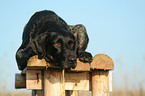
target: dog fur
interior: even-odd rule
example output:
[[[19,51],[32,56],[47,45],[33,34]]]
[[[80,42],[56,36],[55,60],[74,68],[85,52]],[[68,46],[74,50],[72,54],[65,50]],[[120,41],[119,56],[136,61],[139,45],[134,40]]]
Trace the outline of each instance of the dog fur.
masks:
[[[38,58],[41,59],[43,58],[48,62],[56,66],[58,66],[62,68],[75,68],[77,63],[76,61],[78,57],[82,62],[90,62],[92,61],[92,57],[91,53],[85,51],[86,48],[89,40],[88,37],[85,27],[82,25],[81,24],[73,26],[67,25],[67,23],[52,11],[46,10],[38,12],[37,12],[31,17],[29,21],[26,25],[23,32],[22,43],[20,47],[16,53],[16,59],[18,66],[19,70],[23,70],[27,65],[27,60],[28,62],[29,58],[35,55],[38,55]]]

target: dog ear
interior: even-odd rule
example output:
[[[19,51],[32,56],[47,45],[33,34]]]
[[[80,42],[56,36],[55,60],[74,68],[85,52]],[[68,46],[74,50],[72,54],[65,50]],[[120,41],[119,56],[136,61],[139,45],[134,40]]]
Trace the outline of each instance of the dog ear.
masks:
[[[84,51],[87,47],[88,41],[89,41],[86,29],[84,25],[80,24],[76,25],[73,26],[69,25],[69,26],[71,30],[71,32],[75,37],[77,39],[79,48],[83,49]]]

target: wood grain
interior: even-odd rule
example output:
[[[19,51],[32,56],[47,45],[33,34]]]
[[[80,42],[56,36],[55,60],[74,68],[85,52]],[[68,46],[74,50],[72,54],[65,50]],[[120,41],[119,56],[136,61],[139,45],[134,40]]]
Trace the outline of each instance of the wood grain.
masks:
[[[41,90],[42,88],[42,75],[41,70],[27,70],[26,73],[26,88],[29,90]]]
[[[93,60],[91,64],[91,69],[95,69],[108,70],[113,70],[114,69],[114,65],[113,60],[107,55],[103,54],[99,54],[95,56],[94,56]]]

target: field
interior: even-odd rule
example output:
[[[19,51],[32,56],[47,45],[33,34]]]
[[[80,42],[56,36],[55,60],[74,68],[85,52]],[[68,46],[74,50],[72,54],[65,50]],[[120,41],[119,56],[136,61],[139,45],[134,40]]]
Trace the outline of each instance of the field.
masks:
[[[31,96],[31,93],[29,92],[5,92],[7,91],[4,92],[0,91],[0,96]]]
[[[145,91],[141,90],[114,90],[114,92],[110,93],[110,96],[145,96]],[[31,96],[31,92],[19,92],[15,91],[13,92],[9,92],[3,91],[5,92],[0,91],[0,96]],[[86,92],[80,91],[79,94],[79,96],[92,96],[90,95],[91,93],[90,92]]]

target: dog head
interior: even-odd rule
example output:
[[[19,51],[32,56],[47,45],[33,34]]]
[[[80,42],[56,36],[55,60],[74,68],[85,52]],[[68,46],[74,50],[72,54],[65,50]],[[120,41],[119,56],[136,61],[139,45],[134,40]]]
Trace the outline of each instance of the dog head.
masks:
[[[75,68],[76,66],[77,54],[76,56],[77,47],[77,43],[74,36],[69,32],[63,29],[59,28],[56,28],[52,31],[52,29],[49,33],[48,31],[48,36],[46,41],[45,44],[46,44],[45,47],[45,53],[46,55],[44,56],[45,60],[53,64],[54,65],[58,66],[62,68]]]

